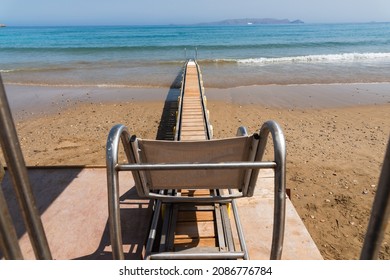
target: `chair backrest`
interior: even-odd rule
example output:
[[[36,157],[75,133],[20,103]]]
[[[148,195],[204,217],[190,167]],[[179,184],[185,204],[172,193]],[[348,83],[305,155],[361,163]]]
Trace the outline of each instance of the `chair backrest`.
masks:
[[[194,141],[169,141],[145,140],[132,137],[131,144],[134,164],[174,164],[178,166],[181,164],[187,164],[198,165],[212,163],[223,164],[249,162],[253,162],[258,143],[258,137],[252,135],[216,140]],[[210,168],[191,170],[179,170],[172,168],[172,170],[153,170],[133,171],[133,177],[139,176],[141,185],[136,189],[143,189],[146,193],[157,190],[176,189],[234,189],[241,192],[247,190],[252,169],[232,168],[225,169],[210,169]]]

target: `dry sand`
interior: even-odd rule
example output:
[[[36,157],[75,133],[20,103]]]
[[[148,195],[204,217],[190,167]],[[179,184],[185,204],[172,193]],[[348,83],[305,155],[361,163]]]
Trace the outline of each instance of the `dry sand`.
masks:
[[[291,199],[293,203],[325,259],[358,259],[359,257],[390,131],[390,84],[385,84],[360,85],[262,86],[220,90],[216,89],[206,90],[208,105],[214,130],[214,138],[234,136],[239,125],[246,126],[250,132],[255,132],[263,122],[269,119],[276,120],[283,128],[287,143],[287,186],[291,191]],[[140,95],[136,98],[125,98],[123,102],[96,101],[92,95],[93,103],[88,99],[61,94],[52,104],[57,106],[59,110],[48,110],[40,109],[40,114],[30,115],[28,107],[15,111],[19,136],[27,165],[65,165],[72,164],[105,165],[105,143],[109,130],[114,124],[121,123],[126,124],[132,132],[143,138],[165,138],[170,136],[172,120],[175,116],[175,104],[173,96],[178,92],[174,90],[162,90],[165,96],[162,100],[144,98]],[[379,257],[390,260],[390,230],[388,228]],[[77,89],[81,92],[86,95],[85,89]],[[163,100],[169,95],[169,100]],[[138,91],[132,88],[133,93]]]

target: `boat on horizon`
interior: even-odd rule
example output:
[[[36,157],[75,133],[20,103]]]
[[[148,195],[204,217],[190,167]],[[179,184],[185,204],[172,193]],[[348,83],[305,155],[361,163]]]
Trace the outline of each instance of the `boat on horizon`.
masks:
[[[0,29],[2,27],[6,27],[6,25],[4,24],[0,24]]]

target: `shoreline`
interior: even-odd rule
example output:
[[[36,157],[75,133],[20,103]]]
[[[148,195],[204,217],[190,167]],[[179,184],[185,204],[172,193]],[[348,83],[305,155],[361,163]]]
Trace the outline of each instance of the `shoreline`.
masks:
[[[258,104],[278,108],[324,108],[379,104],[390,103],[390,83],[364,83],[342,84],[336,83],[334,84],[274,85],[254,86],[246,86],[228,89],[206,89],[206,94],[208,98],[214,98],[218,100],[229,98],[232,103],[241,104]]]
[[[265,85],[242,86],[231,88],[205,88],[205,94],[209,101],[224,101],[241,105],[252,104],[258,104],[267,107],[299,109],[312,108],[326,108],[381,104],[390,103],[390,82],[386,83],[350,83],[319,84]],[[9,102],[15,119],[19,120],[31,117],[56,113],[72,106],[89,103],[105,103],[139,101],[154,101],[159,102],[174,101],[180,93],[180,88],[158,87],[111,87],[89,86],[38,86],[6,84],[5,86]]]
[[[147,102],[152,101],[156,102],[166,100],[169,96],[176,95],[180,89],[158,88],[116,88],[86,87],[42,86],[10,85],[6,84],[5,87],[7,94],[8,101],[10,105],[13,116],[16,120],[20,120],[55,114],[67,109],[83,104],[94,104],[137,101],[140,102]]]

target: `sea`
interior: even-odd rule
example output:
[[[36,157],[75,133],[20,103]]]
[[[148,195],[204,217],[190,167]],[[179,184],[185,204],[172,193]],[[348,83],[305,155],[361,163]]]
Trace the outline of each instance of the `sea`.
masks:
[[[378,83],[390,81],[390,23],[306,24],[277,24],[226,26],[189,25],[149,26],[122,26],[16,27],[11,26],[0,29],[0,72],[5,84],[54,86],[139,87],[180,87],[181,74],[184,63],[187,59],[197,59],[202,71],[205,88],[226,88],[253,85],[264,85],[356,83]]]

